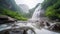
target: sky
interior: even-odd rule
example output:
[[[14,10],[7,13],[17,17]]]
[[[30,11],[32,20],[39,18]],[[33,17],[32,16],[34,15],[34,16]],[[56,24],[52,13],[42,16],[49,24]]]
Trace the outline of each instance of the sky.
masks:
[[[38,2],[39,3],[42,3],[44,1],[42,0],[14,0],[17,2],[15,3],[19,5],[20,4],[24,4],[28,5],[28,6],[30,9],[36,6]]]

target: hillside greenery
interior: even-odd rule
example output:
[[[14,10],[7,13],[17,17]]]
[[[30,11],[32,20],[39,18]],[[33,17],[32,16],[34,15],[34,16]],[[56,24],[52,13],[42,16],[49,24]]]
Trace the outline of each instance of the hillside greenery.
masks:
[[[18,13],[11,10],[5,8],[1,8],[0,11],[1,16],[2,15],[6,15],[16,19],[19,20],[23,20],[24,21],[28,19],[24,17]]]
[[[44,0],[44,2],[42,4],[42,9],[46,10],[45,11],[45,16],[46,16],[51,19],[56,20],[56,19],[60,20],[60,0]]]
[[[20,8],[15,2],[15,0],[0,0],[0,15],[4,15],[9,16],[18,20],[23,20],[23,21],[27,20],[27,17],[24,17],[25,14],[22,15],[22,12]]]

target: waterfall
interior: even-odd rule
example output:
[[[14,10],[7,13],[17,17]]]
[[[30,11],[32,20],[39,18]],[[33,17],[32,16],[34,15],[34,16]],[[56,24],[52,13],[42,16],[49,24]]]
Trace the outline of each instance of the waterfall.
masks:
[[[32,21],[39,21],[40,19],[40,15],[41,9],[41,5],[39,5],[35,10],[33,14],[31,19],[29,20]]]
[[[32,16],[32,19],[36,19],[39,18],[40,13],[41,11],[40,10],[40,6],[38,6]]]

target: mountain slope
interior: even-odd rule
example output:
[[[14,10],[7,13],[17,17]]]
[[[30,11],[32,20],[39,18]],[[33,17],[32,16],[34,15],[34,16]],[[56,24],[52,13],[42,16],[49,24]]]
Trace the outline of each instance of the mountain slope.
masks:
[[[0,0],[0,15],[4,15],[14,18],[18,20],[26,20],[26,18],[21,15],[22,14],[20,14],[16,12],[20,10],[19,5],[18,7],[14,0]]]
[[[0,7],[6,8],[11,10],[16,11],[16,4],[14,0],[0,0]]]
[[[29,7],[27,5],[23,4],[19,4],[19,6],[22,12],[24,13],[28,13],[29,11]]]
[[[52,20],[60,21],[60,0],[44,0],[43,4],[42,2],[42,7],[45,11],[45,16]]]

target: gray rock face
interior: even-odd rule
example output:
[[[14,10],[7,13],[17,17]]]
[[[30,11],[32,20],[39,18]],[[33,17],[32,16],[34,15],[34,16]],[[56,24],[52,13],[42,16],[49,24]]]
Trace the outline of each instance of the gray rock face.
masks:
[[[14,23],[15,21],[16,20],[8,16],[0,16],[0,24],[9,23]]]
[[[9,9],[15,11],[17,11],[16,6],[17,6],[15,2],[15,0],[0,0],[0,10],[1,8],[1,7]]]
[[[21,9],[23,13],[29,13],[29,7],[28,6],[24,4],[20,4],[19,6]]]

